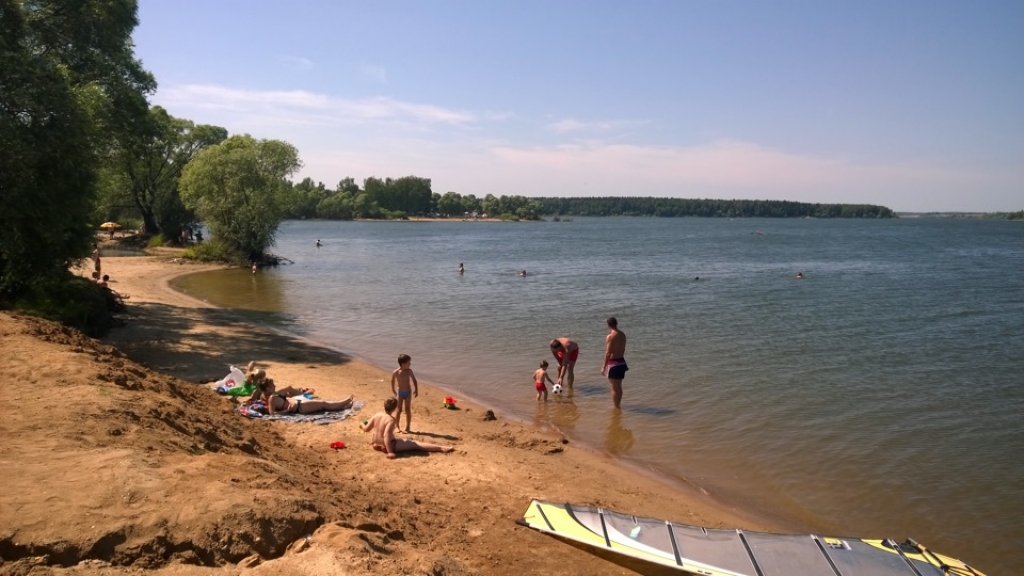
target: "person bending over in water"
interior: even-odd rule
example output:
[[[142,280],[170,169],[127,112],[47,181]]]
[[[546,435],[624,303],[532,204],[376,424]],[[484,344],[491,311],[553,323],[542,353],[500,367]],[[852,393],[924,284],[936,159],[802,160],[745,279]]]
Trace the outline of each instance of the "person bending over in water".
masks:
[[[552,339],[549,344],[552,353],[558,362],[557,384],[566,386],[570,391],[573,389],[574,377],[574,367],[579,355],[579,348],[577,343],[573,340],[566,337]]]
[[[360,425],[360,429],[364,432],[374,431],[371,442],[373,449],[386,453],[388,459],[397,458],[397,453],[402,452],[419,450],[429,452],[441,452],[448,453],[454,451],[454,446],[443,446],[395,438],[395,431],[397,424],[397,420],[392,414],[398,406],[398,400],[394,397],[385,399],[383,412],[379,412]]]
[[[281,414],[309,414],[324,411],[340,411],[352,408],[354,398],[350,395],[346,400],[338,401],[311,400],[286,396],[277,392],[271,379],[264,379],[257,386],[257,390],[265,404],[270,415]]]

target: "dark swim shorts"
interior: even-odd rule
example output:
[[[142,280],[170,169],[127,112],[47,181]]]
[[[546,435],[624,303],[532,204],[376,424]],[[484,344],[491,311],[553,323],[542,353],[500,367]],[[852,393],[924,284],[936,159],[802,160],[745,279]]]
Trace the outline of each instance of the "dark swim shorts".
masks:
[[[607,377],[612,380],[620,380],[624,379],[625,373],[629,368],[624,359],[610,360],[607,371]]]

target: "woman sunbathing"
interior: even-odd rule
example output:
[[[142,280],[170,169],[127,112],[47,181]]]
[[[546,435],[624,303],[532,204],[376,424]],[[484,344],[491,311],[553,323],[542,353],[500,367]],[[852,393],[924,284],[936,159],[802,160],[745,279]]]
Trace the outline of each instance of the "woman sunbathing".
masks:
[[[263,378],[257,386],[259,397],[265,404],[270,415],[281,414],[307,414],[324,411],[341,411],[351,408],[353,404],[353,397],[351,396],[341,401],[312,400],[284,395],[278,392],[273,383],[272,379]]]
[[[260,384],[264,382],[269,382],[271,386],[275,387],[275,392],[281,396],[288,397],[302,396],[308,394],[312,395],[316,392],[311,388],[297,388],[289,386],[278,390],[273,380],[267,377],[266,372],[262,369],[253,369],[254,361],[249,364],[248,374],[246,377],[246,382],[256,387],[250,397],[250,401],[258,400],[262,395],[260,388]]]

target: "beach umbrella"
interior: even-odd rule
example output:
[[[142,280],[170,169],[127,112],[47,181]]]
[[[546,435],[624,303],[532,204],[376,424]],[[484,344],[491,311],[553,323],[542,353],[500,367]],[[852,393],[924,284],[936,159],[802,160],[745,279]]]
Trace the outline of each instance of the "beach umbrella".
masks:
[[[121,227],[118,223],[112,222],[106,222],[102,224],[99,227],[103,229],[116,229]]]

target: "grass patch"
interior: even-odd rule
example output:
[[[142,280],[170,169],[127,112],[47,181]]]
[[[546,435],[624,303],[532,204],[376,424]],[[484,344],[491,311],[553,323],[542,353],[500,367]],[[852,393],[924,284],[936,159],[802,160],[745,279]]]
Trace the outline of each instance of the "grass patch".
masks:
[[[148,239],[147,244],[147,248],[155,248],[164,246],[167,242],[167,241],[163,234],[156,234]]]
[[[189,246],[182,252],[182,257],[186,259],[202,262],[213,263],[225,263],[236,264],[243,261],[240,257],[228,250],[226,246],[215,240],[210,240],[205,242]]]

